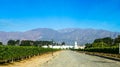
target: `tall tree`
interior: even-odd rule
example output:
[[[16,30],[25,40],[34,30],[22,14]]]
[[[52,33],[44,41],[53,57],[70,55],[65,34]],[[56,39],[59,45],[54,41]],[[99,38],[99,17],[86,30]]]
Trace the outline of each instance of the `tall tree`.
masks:
[[[98,42],[100,43],[94,43],[93,42],[92,47],[107,47],[108,45],[107,44],[103,42]]]
[[[61,45],[65,45],[65,42],[62,42]]]
[[[16,45],[20,46],[18,45],[20,45],[20,40],[16,40]]]
[[[20,46],[33,46],[34,45],[34,41],[28,40],[22,40]]]
[[[85,46],[85,48],[88,48],[92,47],[92,44],[88,43],[86,43]]]
[[[103,42],[110,46],[114,44],[111,43],[113,43],[113,39],[110,37],[106,37],[102,39]]]
[[[114,43],[116,45],[118,45],[120,42],[120,36],[119,34],[117,38],[115,38]]]
[[[12,46],[16,45],[16,41],[14,40],[9,40],[7,44],[9,45],[13,45]]]
[[[1,41],[0,44],[1,45],[3,45]]]

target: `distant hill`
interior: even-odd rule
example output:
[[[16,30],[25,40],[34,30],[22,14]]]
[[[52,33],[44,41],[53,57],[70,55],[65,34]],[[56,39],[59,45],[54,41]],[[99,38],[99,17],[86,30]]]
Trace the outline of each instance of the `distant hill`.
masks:
[[[77,40],[79,45],[82,45],[86,43],[90,43],[94,41],[94,39],[98,38],[109,37],[115,38],[116,37],[120,34],[119,32],[113,32],[105,30],[88,29],[72,28],[63,29],[59,30],[55,30],[47,28],[37,28],[39,29],[35,29],[24,32],[8,32],[0,31],[0,41],[4,42],[2,43],[7,43],[8,40],[13,39],[28,40],[53,40],[59,42],[65,41],[69,46],[69,44],[72,45],[75,43],[73,42]]]

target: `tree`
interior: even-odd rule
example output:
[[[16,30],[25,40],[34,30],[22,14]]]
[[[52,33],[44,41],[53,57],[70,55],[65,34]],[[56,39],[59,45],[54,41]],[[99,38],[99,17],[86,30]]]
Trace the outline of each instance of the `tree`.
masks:
[[[93,42],[92,47],[107,47],[108,45],[107,44],[103,42],[98,42],[100,43],[94,43]]]
[[[88,48],[92,47],[92,44],[88,43],[86,43],[85,46],[85,48]]]
[[[103,42],[110,46],[112,45],[113,41],[114,40],[110,37],[106,37],[102,39]]]
[[[97,43],[102,42],[102,39],[95,39],[93,43]]]
[[[20,40],[16,40],[16,45],[20,45]]]
[[[22,40],[20,46],[33,46],[34,45],[34,41],[28,40]]]
[[[118,45],[120,42],[120,36],[119,34],[117,38],[115,38],[114,43],[114,45]]]
[[[113,44],[113,39],[110,37],[104,37],[106,38],[95,39],[93,43],[104,43],[108,45],[108,46],[112,46],[113,45],[112,42]]]
[[[65,42],[62,42],[61,45],[65,45]]]
[[[16,41],[14,40],[9,40],[7,44],[9,45],[13,45],[12,46],[16,45]]]
[[[86,44],[86,48],[97,47],[106,47],[117,46],[118,48],[120,41],[120,35],[118,35],[118,37],[114,39],[110,38],[112,37],[107,37],[103,38],[95,39],[93,43],[91,44]]]
[[[1,45],[3,45],[1,41],[0,44]]]

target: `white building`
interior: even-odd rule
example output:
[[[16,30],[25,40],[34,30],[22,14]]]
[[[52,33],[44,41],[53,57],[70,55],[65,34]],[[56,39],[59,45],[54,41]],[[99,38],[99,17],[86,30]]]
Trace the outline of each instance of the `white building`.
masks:
[[[68,49],[73,48],[73,46],[65,45],[59,46],[55,45],[55,46],[50,45],[48,46],[41,46],[44,48],[49,48],[62,49]]]
[[[84,49],[86,47],[84,46],[78,46],[78,44],[76,40],[75,42],[74,49]]]
[[[79,49],[78,44],[77,46],[77,41],[75,41],[74,49]]]
[[[56,46],[58,45],[52,46],[53,45],[45,46],[41,46],[44,48],[49,48],[62,49],[68,49],[72,48],[77,49],[84,49],[86,47],[84,46],[78,46],[77,42],[76,40],[74,46],[68,45]]]

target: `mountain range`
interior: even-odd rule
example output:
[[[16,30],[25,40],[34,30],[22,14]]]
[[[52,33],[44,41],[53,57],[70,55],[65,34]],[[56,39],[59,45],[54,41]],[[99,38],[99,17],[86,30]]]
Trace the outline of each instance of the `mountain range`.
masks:
[[[119,35],[120,35],[120,33],[118,32],[113,32],[105,30],[91,29],[87,29],[73,28],[69,28],[57,30],[46,28],[36,28],[38,29],[33,29],[28,31],[22,32],[8,32],[0,31],[0,41],[4,43],[5,44],[6,44],[8,40],[12,39],[15,40],[19,39],[20,40],[51,40],[55,41],[59,43],[64,41],[65,43],[69,45],[73,45],[76,40],[80,46],[81,45],[82,45],[86,43],[90,43],[94,41],[94,40],[98,38],[109,37],[115,38],[116,37]]]

